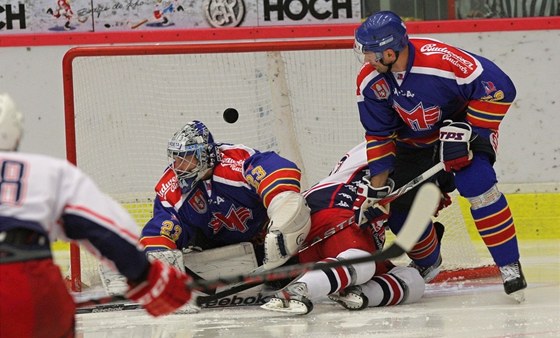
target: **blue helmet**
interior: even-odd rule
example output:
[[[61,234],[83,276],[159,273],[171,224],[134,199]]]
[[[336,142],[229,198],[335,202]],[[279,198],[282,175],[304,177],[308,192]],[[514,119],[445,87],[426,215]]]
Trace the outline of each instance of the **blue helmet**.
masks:
[[[355,49],[361,53],[368,52],[381,53],[387,49],[392,49],[397,52],[402,50],[408,44],[408,38],[405,24],[398,15],[390,11],[380,11],[368,17],[358,28],[355,32]]]

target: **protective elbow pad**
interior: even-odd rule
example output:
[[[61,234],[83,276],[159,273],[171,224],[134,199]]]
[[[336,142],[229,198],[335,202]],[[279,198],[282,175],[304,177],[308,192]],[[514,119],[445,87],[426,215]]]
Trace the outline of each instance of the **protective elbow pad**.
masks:
[[[263,269],[272,269],[281,265],[297,253],[300,247],[304,242],[311,228],[311,221],[310,210],[305,200],[301,194],[291,191],[287,191],[279,194],[272,200],[267,210],[270,221],[267,234],[265,238],[265,258],[263,264]]]

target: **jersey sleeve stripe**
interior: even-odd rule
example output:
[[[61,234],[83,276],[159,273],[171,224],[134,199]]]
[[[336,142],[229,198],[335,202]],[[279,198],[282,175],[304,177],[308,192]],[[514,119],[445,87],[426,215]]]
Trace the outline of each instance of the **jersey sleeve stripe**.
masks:
[[[177,248],[176,244],[174,241],[167,237],[163,236],[145,236],[140,239],[140,243],[147,249],[156,249],[154,248],[170,249],[172,250]]]
[[[422,138],[398,138],[398,141],[415,147],[426,147],[426,145],[430,145],[436,143],[439,139],[439,130],[436,130],[433,134]]]
[[[396,157],[396,146],[393,138],[381,137],[366,135],[367,144],[366,148],[368,163],[374,162],[386,157]]]
[[[126,239],[131,242],[136,242],[138,237],[137,234],[133,233],[121,226],[113,220],[105,216],[101,215],[97,213],[92,210],[82,206],[72,205],[66,205],[65,209],[65,213],[74,215],[82,217],[98,224],[108,229],[112,229],[122,237]]]
[[[263,195],[264,191],[268,189],[279,182],[282,182],[294,185],[300,186],[301,175],[301,171],[295,168],[282,168],[269,174],[260,181],[257,191],[260,195]]]
[[[293,184],[278,182],[278,184],[272,185],[265,189],[261,195],[263,200],[263,205],[267,208],[270,203],[275,196],[282,192],[289,191],[293,191],[299,193],[300,189],[299,182],[297,184]]]

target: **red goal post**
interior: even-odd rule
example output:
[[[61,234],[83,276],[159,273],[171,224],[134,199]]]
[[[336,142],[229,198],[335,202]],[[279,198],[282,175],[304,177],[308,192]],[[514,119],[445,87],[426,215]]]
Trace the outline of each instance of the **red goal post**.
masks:
[[[96,181],[100,188],[124,205],[141,228],[150,217],[155,184],[166,164],[166,142],[176,129],[193,119],[205,121],[217,141],[243,144],[263,151],[274,150],[298,163],[304,174],[304,189],[326,175],[344,154],[363,139],[363,129],[360,124],[355,100],[355,78],[360,66],[352,51],[352,39],[345,39],[224,43],[79,47],[68,50],[64,57],[63,69],[67,157]],[[477,270],[479,274],[488,264],[479,257],[469,237],[458,202],[440,215],[446,229],[443,243],[444,269],[451,271]],[[97,261],[81,253],[77,245],[72,245],[70,265],[72,288],[77,291],[96,282],[84,282],[86,274],[95,275]],[[228,124],[222,120],[222,112],[229,107],[237,108],[240,119],[234,124]]]

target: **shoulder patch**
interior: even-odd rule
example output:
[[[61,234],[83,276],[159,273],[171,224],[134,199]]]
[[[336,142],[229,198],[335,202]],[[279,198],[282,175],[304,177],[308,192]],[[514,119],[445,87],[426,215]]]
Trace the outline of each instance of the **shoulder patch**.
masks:
[[[174,206],[180,201],[182,193],[178,183],[178,180],[174,172],[169,167],[164,173],[156,185],[155,189],[157,196],[161,201],[165,201]]]
[[[444,72],[452,72],[456,77],[465,79],[482,71],[482,66],[478,60],[472,55],[460,49],[436,40],[426,39],[411,39],[417,53],[414,62],[414,67],[432,68],[436,74],[438,70]]]

